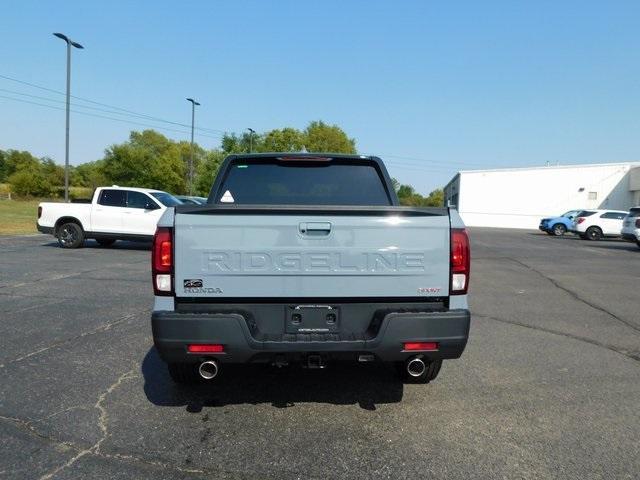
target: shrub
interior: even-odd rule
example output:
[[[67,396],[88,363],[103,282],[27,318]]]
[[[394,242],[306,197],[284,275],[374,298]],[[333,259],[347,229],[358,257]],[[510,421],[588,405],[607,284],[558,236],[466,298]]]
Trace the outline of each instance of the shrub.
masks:
[[[40,172],[30,172],[26,170],[19,170],[11,175],[8,179],[9,184],[11,185],[12,191],[21,196],[25,196],[46,197],[51,195],[53,189],[45,175]]]

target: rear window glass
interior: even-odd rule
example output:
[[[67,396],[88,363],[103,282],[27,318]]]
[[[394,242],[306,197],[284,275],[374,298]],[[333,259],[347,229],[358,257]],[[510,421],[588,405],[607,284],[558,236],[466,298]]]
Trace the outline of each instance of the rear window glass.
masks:
[[[623,219],[627,214],[624,212],[608,212],[603,214],[602,214],[600,218],[611,219]]]
[[[391,204],[384,182],[374,165],[361,163],[313,162],[303,162],[287,163],[283,162],[263,163],[248,163],[232,164],[229,170],[216,199],[216,203],[232,204],[281,205],[342,205],[385,206]]]

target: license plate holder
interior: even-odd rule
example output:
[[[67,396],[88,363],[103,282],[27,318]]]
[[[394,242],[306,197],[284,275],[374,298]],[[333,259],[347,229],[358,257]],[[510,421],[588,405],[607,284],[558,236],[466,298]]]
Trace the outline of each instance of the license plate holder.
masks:
[[[293,334],[334,333],[339,331],[340,321],[340,315],[339,308],[331,305],[304,304],[288,306],[285,315],[285,332]]]

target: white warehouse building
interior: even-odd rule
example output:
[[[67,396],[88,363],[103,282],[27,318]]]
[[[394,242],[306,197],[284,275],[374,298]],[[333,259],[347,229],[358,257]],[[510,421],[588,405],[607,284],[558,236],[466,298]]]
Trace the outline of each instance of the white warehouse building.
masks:
[[[457,208],[466,225],[493,227],[536,229],[541,218],[558,215],[573,209],[602,209],[625,210],[640,204],[640,162],[593,164],[464,171],[459,171],[444,188],[445,203]]]

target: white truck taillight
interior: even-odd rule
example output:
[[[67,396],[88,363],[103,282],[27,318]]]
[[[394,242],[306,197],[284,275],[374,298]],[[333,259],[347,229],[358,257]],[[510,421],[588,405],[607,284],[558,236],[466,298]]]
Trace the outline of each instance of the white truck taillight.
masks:
[[[172,229],[167,227],[158,227],[154,235],[152,251],[152,274],[154,293],[155,295],[168,296],[173,294],[173,246]]]
[[[451,247],[450,260],[451,266],[450,291],[450,295],[462,295],[467,294],[469,285],[470,267],[470,247],[469,238],[466,229],[451,229]]]

